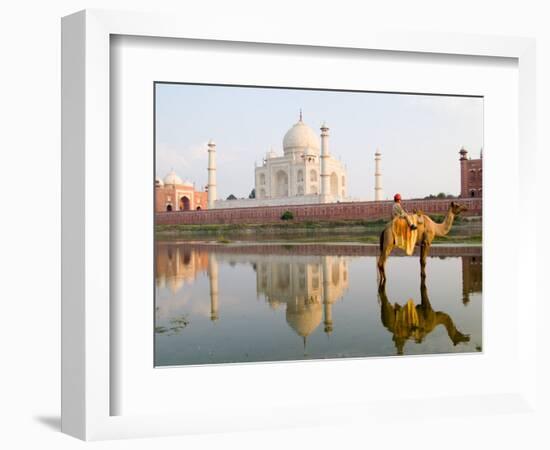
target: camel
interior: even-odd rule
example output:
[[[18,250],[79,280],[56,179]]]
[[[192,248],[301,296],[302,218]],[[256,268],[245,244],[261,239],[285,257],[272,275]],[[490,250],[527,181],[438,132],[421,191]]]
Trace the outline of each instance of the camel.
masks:
[[[467,211],[467,207],[453,201],[451,202],[444,220],[442,223],[436,223],[428,216],[420,211],[415,213],[417,225],[415,245],[420,247],[421,278],[425,278],[425,271],[426,261],[433,239],[437,236],[444,236],[448,234],[452,227],[455,217],[463,211]],[[386,278],[385,271],[385,264],[395,245],[396,239],[392,225],[395,220],[406,221],[402,218],[395,218],[387,224],[380,237],[380,255],[378,261],[378,270],[380,278],[380,283],[385,282]]]
[[[385,283],[380,283],[378,291],[381,309],[381,320],[386,329],[392,333],[395,346],[398,355],[402,355],[406,341],[413,338],[417,343],[421,343],[438,325],[443,325],[447,332],[447,335],[455,347],[460,343],[465,343],[470,341],[469,335],[464,334],[457,329],[451,317],[446,313],[439,311],[434,311],[429,301],[425,279],[421,279],[421,304],[415,305],[413,300],[409,299],[407,303],[402,306],[397,303],[393,304],[388,300],[385,289]]]

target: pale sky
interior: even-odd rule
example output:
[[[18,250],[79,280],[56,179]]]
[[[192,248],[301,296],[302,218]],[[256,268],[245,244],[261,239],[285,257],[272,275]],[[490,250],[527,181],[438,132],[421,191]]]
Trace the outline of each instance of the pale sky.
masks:
[[[472,158],[478,158],[483,144],[483,99],[476,97],[456,97],[378,93],[259,88],[170,84],[156,84],[156,175],[162,179],[173,168],[182,179],[196,183],[197,188],[203,188],[207,182],[207,141],[212,138],[217,144],[217,175],[218,197],[224,199],[230,194],[246,198],[254,186],[254,162],[260,163],[271,146],[279,154],[283,154],[282,143],[284,134],[297,122],[301,107],[304,122],[320,134],[320,125],[325,120],[330,129],[330,152],[347,166],[348,196],[369,201],[374,198],[374,154],[377,148],[382,152],[382,185],[385,199],[399,191],[404,198],[414,198],[442,192],[457,195],[460,191],[459,150],[464,145]]]

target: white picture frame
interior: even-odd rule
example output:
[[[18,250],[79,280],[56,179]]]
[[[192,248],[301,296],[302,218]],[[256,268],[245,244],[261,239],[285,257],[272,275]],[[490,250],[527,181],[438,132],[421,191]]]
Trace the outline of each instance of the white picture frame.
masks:
[[[112,324],[110,318],[111,281],[110,276],[111,250],[110,176],[110,36],[118,35],[324,47],[335,49],[366,49],[383,51],[513,58],[518,61],[519,85],[519,198],[523,199],[517,206],[524,220],[534,222],[536,217],[534,201],[535,143],[535,44],[533,39],[442,34],[355,32],[332,34],[322,30],[285,30],[270,34],[254,23],[247,27],[233,28],[230,23],[210,29],[194,18],[169,15],[87,10],[65,17],[62,22],[62,357],[62,430],[66,433],[87,440],[155,436],[214,431],[226,431],[264,428],[269,419],[270,426],[303,425],[353,417],[369,417],[379,413],[391,415],[391,406],[382,404],[344,404],[320,415],[315,413],[319,405],[307,405],[294,411],[280,407],[282,419],[273,421],[268,413],[251,413],[248,421],[226,420],[220,414],[215,420],[189,411],[171,414],[111,415],[111,392],[114,387],[110,378]],[[536,333],[525,312],[518,312],[520,378],[515,391],[490,396],[476,395],[468,399],[426,398],[426,405],[437,405],[443,415],[448,411],[467,413],[472,404],[489,413],[499,412],[502,404],[519,413],[535,407],[536,391]],[[532,312],[536,307],[535,269],[519,265],[517,286],[522,286],[522,307]],[[535,261],[537,251],[534,244],[528,242],[518,248],[518,259]]]

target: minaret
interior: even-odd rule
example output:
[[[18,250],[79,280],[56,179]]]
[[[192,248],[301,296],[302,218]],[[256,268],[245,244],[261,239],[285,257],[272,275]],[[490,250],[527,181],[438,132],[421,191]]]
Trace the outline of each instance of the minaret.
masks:
[[[216,187],[216,144],[211,139],[208,143],[208,209],[213,209],[217,194]]]
[[[375,155],[375,188],[374,197],[375,201],[379,201],[383,200],[382,181],[382,176],[380,164],[381,160],[381,154],[377,148]]]
[[[209,283],[210,290],[211,310],[210,317],[211,321],[215,321],[219,319],[218,308],[218,302],[219,298],[218,291],[218,264],[215,253],[209,253],[208,269]]]
[[[321,163],[321,171],[320,175],[321,179],[321,202],[324,203],[328,202],[330,190],[330,176],[328,170],[328,158],[330,157],[329,150],[329,142],[328,144],[329,132],[328,134],[329,129],[325,122],[321,126],[321,157],[320,155]]]
[[[460,160],[461,182],[461,192],[460,197],[464,198],[468,196],[468,153],[466,149],[462,146],[459,152],[460,156]]]
[[[323,289],[324,318],[324,329],[325,333],[330,334],[333,330],[332,307],[329,296],[330,285],[329,284],[329,264],[328,257],[324,256],[322,260]]]

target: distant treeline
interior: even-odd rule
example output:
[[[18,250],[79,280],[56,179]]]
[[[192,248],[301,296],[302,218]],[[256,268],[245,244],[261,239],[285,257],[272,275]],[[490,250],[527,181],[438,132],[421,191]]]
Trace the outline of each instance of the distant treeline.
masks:
[[[459,197],[451,194],[446,194],[442,192],[441,192],[436,195],[432,194],[429,195],[424,197],[424,199],[454,199]]]

